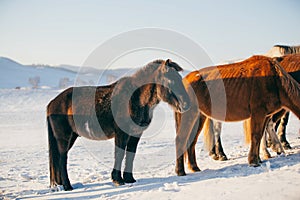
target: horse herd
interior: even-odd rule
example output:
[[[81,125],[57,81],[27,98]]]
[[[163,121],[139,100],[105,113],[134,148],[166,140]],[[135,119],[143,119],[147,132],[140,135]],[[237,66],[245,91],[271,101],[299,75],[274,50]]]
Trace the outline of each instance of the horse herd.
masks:
[[[286,149],[289,145],[282,133],[279,140],[275,133],[273,124],[283,121],[280,126],[285,126],[288,111],[293,112],[300,120],[300,55],[289,51],[289,55],[273,58],[266,56],[253,56],[241,62],[204,68],[190,73],[182,79],[179,73],[182,69],[178,64],[170,60],[156,60],[146,65],[131,76],[124,77],[109,85],[103,86],[94,86],[72,87],[65,90],[50,102],[47,107],[47,116],[49,152],[50,186],[63,185],[64,190],[72,190],[67,171],[67,162],[68,152],[76,140],[80,136],[95,140],[104,140],[114,138],[115,143],[114,156],[114,165],[111,175],[112,180],[115,185],[121,185],[135,182],[133,175],[133,163],[138,143],[143,132],[150,125],[153,115],[153,111],[160,101],[168,103],[173,109],[175,113],[176,129],[176,173],[180,176],[185,175],[184,160],[185,158],[191,171],[200,171],[196,161],[195,146],[199,135],[204,126],[205,137],[211,154],[215,159],[226,160],[226,156],[222,148],[220,134],[221,121],[245,121],[245,133],[251,145],[248,157],[249,166],[259,166],[261,161],[259,156],[260,146],[265,146],[266,141],[262,139],[266,129],[273,145],[278,153],[283,152],[281,141]],[[123,174],[121,169],[124,157],[125,163]]]

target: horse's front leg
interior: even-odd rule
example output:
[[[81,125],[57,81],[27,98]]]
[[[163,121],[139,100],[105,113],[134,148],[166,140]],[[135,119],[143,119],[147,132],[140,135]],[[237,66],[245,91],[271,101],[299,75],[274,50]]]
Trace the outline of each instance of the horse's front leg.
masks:
[[[120,133],[116,133],[115,138],[115,159],[113,171],[112,170],[111,177],[113,182],[116,186],[120,185],[124,185],[125,183],[121,175],[121,169],[122,163],[125,153],[126,145],[129,137],[126,133],[122,132]]]
[[[133,183],[137,181],[134,179],[132,171],[133,171],[133,163],[135,156],[136,151],[138,143],[140,138],[138,137],[130,136],[128,140],[126,151],[125,166],[123,174],[123,178],[126,184],[127,183]]]
[[[266,127],[266,130],[269,135],[269,136],[271,140],[272,145],[271,146],[273,150],[273,151],[277,152],[278,156],[279,155],[283,153],[283,154],[285,153],[281,143],[280,142],[274,128],[275,126],[273,119],[270,119]]]
[[[224,152],[221,141],[221,135],[222,123],[220,122],[215,121],[213,124],[214,134],[216,143],[215,144],[215,152],[217,156],[217,159],[221,161],[225,161],[228,160],[226,154]]]
[[[255,167],[260,166],[261,158],[260,160],[259,153],[260,144],[264,131],[265,131],[265,127],[267,120],[264,115],[253,115],[255,116],[251,116],[250,122],[251,126],[251,144],[249,153],[248,157],[248,161],[249,165]]]
[[[198,116],[196,116],[200,113],[197,113],[198,110],[196,109],[196,113],[193,109],[191,109],[185,113],[175,113],[176,127],[176,137],[175,141],[176,145],[176,165],[175,172],[176,172],[178,176],[184,176],[186,175],[184,167],[184,155],[187,151],[188,146],[188,139],[190,142],[194,140],[189,140],[191,139],[195,139],[190,135],[192,134],[192,130],[198,118]]]

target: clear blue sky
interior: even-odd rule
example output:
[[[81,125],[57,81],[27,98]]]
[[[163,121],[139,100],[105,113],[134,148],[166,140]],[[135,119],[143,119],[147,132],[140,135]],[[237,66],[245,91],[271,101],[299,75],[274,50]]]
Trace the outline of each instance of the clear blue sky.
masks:
[[[137,0],[129,1],[100,0],[96,1],[88,0],[25,0],[0,0],[0,56],[8,57],[24,64],[50,64],[54,65],[63,64],[81,65],[92,51],[102,43],[113,36],[123,32],[145,27],[154,27],[170,29],[185,34],[203,47],[215,63],[238,58],[245,58],[253,54],[261,54],[266,52],[275,44],[300,45],[300,2],[296,0],[288,0],[284,1],[274,0],[263,1],[259,0],[239,1],[228,0],[224,1],[171,1],[161,0],[141,1]]]

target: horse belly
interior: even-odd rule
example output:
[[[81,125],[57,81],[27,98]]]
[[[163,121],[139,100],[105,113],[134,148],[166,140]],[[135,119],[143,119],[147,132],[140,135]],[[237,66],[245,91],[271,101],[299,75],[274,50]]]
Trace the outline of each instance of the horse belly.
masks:
[[[244,82],[243,84],[235,84],[231,81],[225,80],[215,80],[213,81],[208,81],[202,84],[198,84],[195,90],[197,97],[200,111],[209,117],[217,120],[224,121],[241,121],[250,118],[249,102],[250,96],[250,91],[242,88],[248,83]]]
[[[249,100],[249,98],[247,94],[236,94],[232,95],[227,95],[226,108],[226,114],[225,121],[229,121],[227,122],[234,121],[241,121],[247,119],[251,116]]]
[[[208,117],[211,118],[221,121],[232,122],[237,121],[241,121],[249,118],[250,116],[250,114],[249,109],[241,107],[237,108],[236,106],[225,106],[225,110],[223,106],[220,107],[216,105],[211,105],[213,106],[209,108],[206,106],[202,106],[200,105],[199,107],[200,111]]]
[[[94,140],[105,140],[113,138],[115,136],[115,132],[111,121],[111,126],[108,124],[104,124],[99,122],[96,116],[93,117],[89,116],[78,115],[74,115],[73,117],[73,121],[76,131],[77,134],[83,137]]]

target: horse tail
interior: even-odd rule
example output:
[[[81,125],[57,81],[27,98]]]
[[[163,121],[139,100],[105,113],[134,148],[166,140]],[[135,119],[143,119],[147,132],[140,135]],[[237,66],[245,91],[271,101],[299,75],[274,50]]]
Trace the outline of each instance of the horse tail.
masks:
[[[60,184],[60,183],[59,164],[60,156],[56,139],[55,139],[52,127],[50,122],[50,118],[48,115],[47,120],[48,131],[49,153],[49,162],[50,180],[50,187],[56,186],[56,185]]]
[[[212,150],[215,143],[214,127],[213,123],[214,123],[212,119],[208,118],[205,123],[203,128],[204,134],[204,140],[205,148],[210,152]]]
[[[283,90],[283,94],[280,94],[280,99],[283,105],[289,109],[300,119],[300,100],[299,102],[300,96],[300,87],[299,83],[290,76],[278,63],[279,62],[274,61],[274,66],[280,80],[280,85]]]
[[[251,119],[246,119],[248,120],[245,120],[243,124],[244,128],[245,142],[247,144],[249,144],[251,141],[251,126],[250,128],[251,124],[251,120],[250,122]]]

